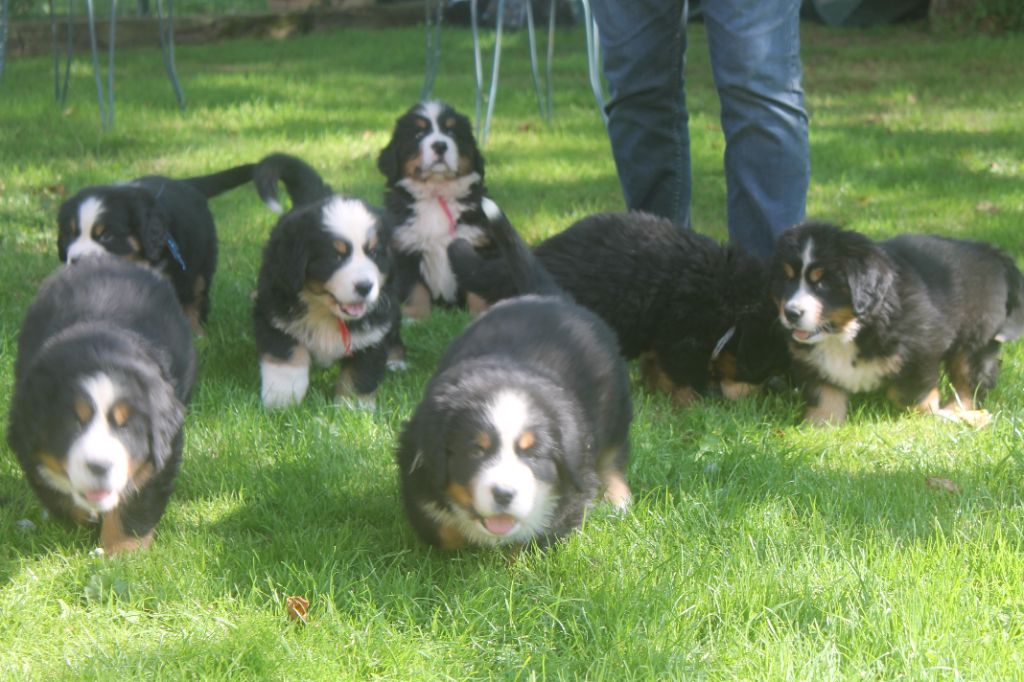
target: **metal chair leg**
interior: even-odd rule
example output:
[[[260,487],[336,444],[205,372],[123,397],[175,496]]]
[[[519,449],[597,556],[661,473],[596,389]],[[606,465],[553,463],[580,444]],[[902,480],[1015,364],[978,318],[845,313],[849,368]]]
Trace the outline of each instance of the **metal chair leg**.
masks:
[[[184,93],[177,76],[174,59],[173,6],[173,0],[167,0],[167,19],[165,23],[163,9],[163,0],[157,0],[157,12],[160,41],[164,65],[170,79],[180,109],[183,113],[186,108]]]

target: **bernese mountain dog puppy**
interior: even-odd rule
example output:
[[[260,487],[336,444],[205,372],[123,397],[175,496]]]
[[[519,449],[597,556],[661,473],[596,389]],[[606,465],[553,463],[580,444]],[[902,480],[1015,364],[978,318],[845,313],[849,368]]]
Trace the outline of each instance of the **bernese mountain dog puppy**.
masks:
[[[378,156],[378,168],[386,178],[385,208],[394,215],[396,222],[391,241],[394,256],[396,291],[406,317],[420,319],[427,317],[434,303],[475,307],[460,289],[448,261],[447,246],[455,238],[464,238],[478,248],[487,247],[486,220],[480,201],[487,195],[484,183],[484,160],[479,150],[469,119],[443,102],[429,101],[416,104],[397,120],[391,139]]]
[[[494,217],[493,240],[510,261],[518,292],[538,292],[499,303],[476,320],[450,346],[426,388],[424,398],[404,427],[396,455],[404,506],[414,529],[426,542],[449,550],[467,545],[548,544],[577,528],[603,486],[606,499],[624,509],[631,495],[625,477],[632,414],[627,371],[619,353],[613,332],[594,314],[568,300],[541,269],[492,201],[484,200]]]
[[[845,420],[849,394],[887,388],[889,398],[898,404],[975,423],[984,422],[988,413],[974,410],[976,404],[997,381],[1001,346],[1024,332],[1024,278],[1009,257],[989,244],[923,235],[903,235],[877,243],[866,236],[822,222],[805,222],[784,232],[777,241],[770,287],[781,324],[787,329],[795,370],[805,382],[806,420],[818,423],[839,423]],[[943,363],[956,395],[953,401],[940,409],[939,374]]]
[[[46,508],[60,519],[80,523],[99,522],[101,548],[109,555],[148,546],[172,492],[182,453],[182,425],[196,375],[196,360],[190,328],[170,284],[153,270],[107,256],[59,270],[44,282],[27,313],[19,336],[14,388],[9,415],[8,440],[30,484]]]
[[[207,203],[208,199],[252,180],[253,164],[246,164],[213,174],[178,180],[161,176],[145,176],[123,184],[91,186],[83,189],[62,204],[58,213],[58,257],[62,263],[73,264],[85,256],[107,253],[150,265],[164,273],[171,281],[193,330],[198,333],[208,317],[210,306],[210,290],[217,262],[217,238],[214,220]]]
[[[335,390],[336,398],[372,408],[376,389],[387,367],[389,346],[396,338],[401,312],[389,285],[389,223],[380,210],[360,200],[335,194],[313,169],[297,158],[277,153],[262,160],[256,168],[257,186],[266,201],[273,194],[268,188],[281,178],[292,197],[293,208],[279,219],[264,249],[253,313],[255,341],[260,356],[261,398],[268,410],[300,403],[308,389],[310,363],[324,366],[337,362],[341,367]]]
[[[785,338],[777,323],[775,308],[767,291],[767,267],[739,247],[721,245],[705,236],[680,228],[669,220],[641,212],[595,214],[585,218],[537,245],[533,252],[544,268],[576,302],[600,316],[616,333],[623,354],[628,358],[640,357],[644,380],[650,389],[668,393],[677,405],[686,405],[709,391],[734,399],[753,393],[770,376],[783,373],[789,364]],[[464,245],[453,244],[449,255],[461,286],[491,303],[513,294],[507,269],[500,259],[485,260]]]

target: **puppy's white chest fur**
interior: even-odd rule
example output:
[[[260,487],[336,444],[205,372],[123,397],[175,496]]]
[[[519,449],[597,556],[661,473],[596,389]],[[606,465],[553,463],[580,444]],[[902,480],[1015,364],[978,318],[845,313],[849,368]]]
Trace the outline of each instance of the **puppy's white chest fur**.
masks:
[[[395,231],[393,244],[397,250],[407,253],[416,252],[421,254],[420,273],[434,298],[438,297],[450,303],[455,302],[457,294],[457,281],[448,261],[447,248],[450,242],[457,237],[465,238],[474,244],[479,244],[485,235],[479,227],[459,223],[460,216],[472,206],[458,199],[469,195],[472,185],[479,181],[478,173],[472,173],[466,176],[445,182],[423,183],[404,180],[398,183],[411,193],[415,201],[410,218]]]
[[[857,346],[853,341],[840,337],[832,336],[809,348],[802,348],[797,351],[797,356],[812,364],[827,381],[852,393],[872,391],[880,387],[885,380],[899,371],[902,364],[900,357],[896,355],[869,359],[860,358]]]
[[[319,366],[327,366],[347,355],[379,343],[387,333],[388,329],[383,326],[376,326],[368,330],[350,331],[348,348],[336,317],[328,311],[311,306],[306,315],[292,320],[275,320],[275,326],[296,339],[307,348],[314,362]]]

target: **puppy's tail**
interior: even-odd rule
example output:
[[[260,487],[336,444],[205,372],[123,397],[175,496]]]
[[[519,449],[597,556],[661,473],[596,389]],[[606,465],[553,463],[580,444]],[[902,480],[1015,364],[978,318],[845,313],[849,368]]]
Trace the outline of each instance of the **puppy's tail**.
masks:
[[[1008,288],[1008,293],[1006,305],[1006,319],[996,337],[1000,342],[1012,341],[1024,335],[1024,276],[1009,256],[1003,255]]]
[[[472,246],[463,240],[455,240],[449,247],[449,256],[455,269],[457,260],[471,266],[466,273],[468,279],[483,279],[480,283],[489,282],[490,294],[505,293],[505,297],[532,294],[566,297],[565,293],[543,267],[495,202],[485,197],[480,203],[489,223],[488,233],[502,257],[495,261],[479,261],[467,263],[465,249]],[[474,291],[490,301],[487,292]],[[455,259],[451,249],[460,241],[462,246],[456,247]],[[466,290],[475,291],[470,285]]]
[[[276,153],[265,157],[256,164],[253,173],[253,181],[260,196],[269,208],[276,213],[283,213],[283,208],[278,197],[277,189],[278,181],[283,182],[294,206],[309,204],[332,194],[333,190],[312,167],[299,158],[281,153]]]
[[[253,180],[255,164],[244,164],[229,169],[208,175],[185,178],[182,182],[189,184],[208,199]]]

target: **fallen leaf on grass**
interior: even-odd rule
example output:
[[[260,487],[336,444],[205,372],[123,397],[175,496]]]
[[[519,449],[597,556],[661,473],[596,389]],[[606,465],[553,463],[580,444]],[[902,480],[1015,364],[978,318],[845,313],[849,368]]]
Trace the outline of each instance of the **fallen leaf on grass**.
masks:
[[[987,213],[994,213],[998,211],[997,206],[993,202],[989,201],[980,201],[976,206],[976,210]]]
[[[956,483],[948,479],[937,477],[927,477],[925,480],[926,485],[930,488],[944,492],[951,493],[960,493],[960,488]]]
[[[301,596],[290,596],[286,598],[286,610],[289,621],[299,620],[303,625],[308,624],[307,616],[309,604],[308,600]]]

